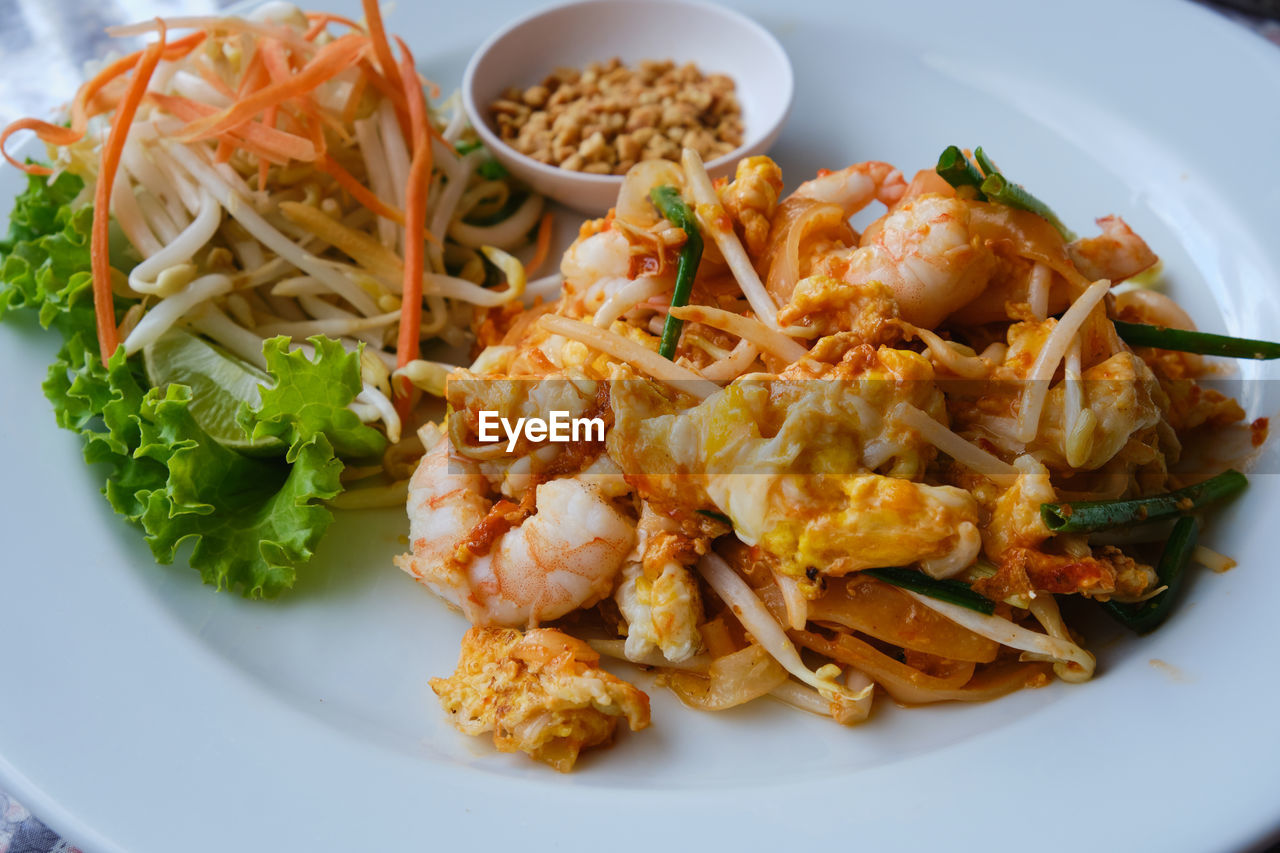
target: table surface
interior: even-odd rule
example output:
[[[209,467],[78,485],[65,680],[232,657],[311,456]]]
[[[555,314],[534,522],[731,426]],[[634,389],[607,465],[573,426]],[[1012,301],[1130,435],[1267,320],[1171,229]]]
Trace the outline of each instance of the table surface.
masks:
[[[105,27],[153,17],[212,13],[232,4],[233,0],[44,0],[38,3],[21,0],[0,0],[0,66],[6,70],[0,73],[0,126],[22,116],[46,116],[51,105],[68,101],[83,79],[84,62],[98,60],[120,47],[120,42],[105,35]],[[8,793],[0,789],[0,853],[78,853],[77,849],[61,839]],[[1251,29],[1280,47],[1280,22],[1257,18],[1210,3],[1203,4]],[[28,73],[32,68],[40,68],[40,74]]]

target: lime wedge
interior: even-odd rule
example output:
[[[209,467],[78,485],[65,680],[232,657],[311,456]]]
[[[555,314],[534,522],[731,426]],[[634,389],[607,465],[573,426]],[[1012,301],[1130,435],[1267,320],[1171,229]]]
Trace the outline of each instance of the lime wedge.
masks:
[[[212,438],[227,447],[248,454],[265,454],[284,450],[283,442],[272,436],[252,442],[235,419],[242,403],[257,405],[260,401],[259,385],[270,383],[267,374],[218,346],[181,329],[173,329],[143,349],[144,367],[150,383],[158,389],[172,383],[189,386],[192,394],[190,410],[195,421]]]

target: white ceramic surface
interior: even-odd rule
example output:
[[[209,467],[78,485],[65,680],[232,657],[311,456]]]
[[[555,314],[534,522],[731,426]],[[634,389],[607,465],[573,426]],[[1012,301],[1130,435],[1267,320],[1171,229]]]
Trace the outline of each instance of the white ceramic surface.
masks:
[[[682,0],[580,0],[533,13],[501,28],[478,49],[463,75],[462,101],[483,142],[504,166],[535,189],[587,215],[600,216],[615,203],[622,177],[573,172],[538,162],[502,142],[487,109],[510,86],[525,88],[540,82],[556,67],[582,68],[592,61],[606,61],[615,56],[632,65],[646,59],[672,59],[681,64],[694,61],[704,73],[726,73],[735,80],[745,126],[743,146],[706,164],[713,177],[731,174],[739,158],[765,152],[776,139],[792,104],[793,73],[787,56],[774,37],[754,21],[725,7]]]
[[[587,759],[567,777],[453,732],[425,682],[452,669],[463,623],[389,564],[406,526],[398,512],[340,517],[295,593],[270,604],[214,594],[188,568],[155,566],[141,538],[114,516],[98,492],[102,474],[82,464],[77,438],[56,428],[39,386],[56,344],[27,321],[0,324],[0,446],[7,450],[0,492],[0,650],[0,784],[89,853],[537,848],[635,850],[1153,849],[1191,851],[1241,848],[1280,825],[1280,729],[1273,720],[1280,693],[1269,671],[1279,587],[1273,522],[1280,486],[1273,475],[1256,476],[1244,498],[1215,516],[1206,541],[1241,560],[1227,575],[1197,574],[1176,618],[1152,637],[1132,641],[1104,624],[1084,626],[1101,662],[1098,679],[1080,686],[1058,685],[978,706],[882,707],[868,726],[849,730],[769,704],[713,716],[685,710],[663,690],[653,692],[655,726]],[[980,145],[1080,231],[1098,214],[1121,213],[1163,255],[1171,288],[1207,329],[1280,338],[1279,188],[1269,171],[1280,130],[1280,61],[1274,47],[1197,7],[1159,2],[1048,4],[862,4],[752,1],[743,8],[779,37],[797,68],[795,109],[774,150],[791,187],[820,168],[878,157],[910,171],[931,164],[945,144]],[[398,4],[387,25],[408,37],[427,74],[449,86],[487,33],[527,8],[513,0],[483,4]],[[1275,414],[1280,397],[1263,381],[1245,389],[1250,414]],[[13,196],[18,176],[0,172],[0,200]],[[1275,378],[1274,367],[1249,362],[1243,376]],[[358,15],[353,1],[329,7]],[[1274,445],[1263,463],[1277,471]]]

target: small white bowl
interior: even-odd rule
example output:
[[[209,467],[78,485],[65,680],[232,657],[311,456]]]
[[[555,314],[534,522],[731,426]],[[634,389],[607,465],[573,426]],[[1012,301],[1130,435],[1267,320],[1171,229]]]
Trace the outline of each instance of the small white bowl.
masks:
[[[646,59],[696,63],[703,74],[724,73],[733,78],[743,114],[744,145],[706,164],[713,177],[730,174],[739,158],[765,152],[778,135],[791,107],[794,77],[788,57],[776,39],[755,21],[723,7],[684,0],[580,0],[539,11],[515,21],[489,38],[473,55],[465,72],[462,87],[463,104],[481,140],[501,164],[535,190],[587,215],[601,215],[615,203],[622,180],[621,176],[580,173],[541,163],[502,143],[491,121],[488,108],[510,86],[525,88],[541,82],[557,67],[583,68],[593,61],[605,62],[617,55],[628,66]]]

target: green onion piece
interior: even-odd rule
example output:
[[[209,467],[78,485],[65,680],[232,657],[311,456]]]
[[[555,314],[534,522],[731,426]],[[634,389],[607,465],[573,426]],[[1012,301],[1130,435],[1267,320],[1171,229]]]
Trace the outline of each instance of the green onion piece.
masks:
[[[481,163],[476,170],[479,175],[487,180],[500,180],[509,176],[508,170],[500,163],[495,159],[490,158]]]
[[[1233,358],[1266,360],[1280,358],[1280,343],[1183,330],[1147,324],[1113,321],[1118,335],[1130,345],[1152,347],[1168,350]]]
[[[1176,599],[1185,582],[1186,569],[1198,541],[1198,526],[1194,517],[1187,516],[1179,519],[1167,541],[1156,569],[1159,581],[1168,588],[1157,595],[1141,603],[1131,604],[1112,601],[1100,602],[1105,610],[1120,623],[1140,634],[1147,634],[1159,627],[1170,615]]]
[[[482,143],[478,140],[469,140],[467,141],[459,142],[455,147],[456,152],[460,155],[465,155],[482,147]]]
[[[974,165],[969,161],[958,147],[953,145],[948,147],[940,156],[936,168],[937,174],[958,190],[964,187],[972,187],[978,200],[986,200],[980,189],[983,179],[982,175]]]
[[[730,526],[734,526],[732,520],[726,515],[715,511],[699,509],[696,512],[707,517]]]
[[[1090,533],[1117,527],[1161,520],[1187,513],[1232,496],[1243,490],[1248,482],[1244,473],[1230,469],[1216,476],[1191,486],[1168,493],[1142,498],[1108,501],[1094,501],[1041,505],[1041,517],[1052,533]]]
[[[999,169],[995,167],[994,163],[988,158],[981,145],[974,150],[974,156],[984,175],[988,175],[1002,174]]]
[[[676,189],[668,184],[651,189],[650,197],[655,206],[666,219],[686,233],[686,242],[680,253],[671,305],[673,308],[687,306],[703,249],[703,242],[693,211],[683,200]],[[665,321],[658,354],[670,360],[674,359],[683,324],[681,320],[668,313]]]
[[[989,174],[983,181],[980,190],[990,201],[1033,213],[1045,219],[1068,241],[1076,240],[1076,235],[1066,227],[1052,210],[1044,203],[1021,187],[1008,181],[1001,173]]]
[[[994,612],[994,602],[971,589],[966,583],[948,579],[938,580],[915,570],[899,567],[862,570],[862,574],[901,588],[989,615]]]

